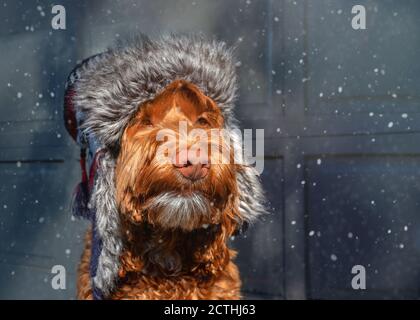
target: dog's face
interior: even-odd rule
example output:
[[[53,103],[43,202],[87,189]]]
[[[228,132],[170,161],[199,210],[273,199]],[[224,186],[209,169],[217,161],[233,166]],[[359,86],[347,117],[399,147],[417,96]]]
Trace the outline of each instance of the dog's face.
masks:
[[[232,150],[221,137],[213,133],[223,128],[224,120],[219,107],[192,84],[178,79],[166,87],[157,97],[141,105],[137,113],[125,130],[121,142],[121,148],[116,167],[116,192],[118,205],[124,220],[135,223],[146,223],[166,229],[180,229],[187,231],[202,228],[206,228],[210,225],[221,224],[229,233],[233,232],[238,214],[238,190],[236,178],[238,167],[232,160]]]

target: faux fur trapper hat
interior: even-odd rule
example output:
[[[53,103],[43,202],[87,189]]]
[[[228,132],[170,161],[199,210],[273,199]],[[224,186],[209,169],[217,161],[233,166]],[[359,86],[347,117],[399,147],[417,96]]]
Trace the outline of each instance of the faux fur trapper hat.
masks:
[[[230,133],[232,141],[242,141],[237,132],[238,126],[233,112],[237,91],[237,80],[232,50],[222,42],[205,40],[202,36],[187,36],[169,35],[154,41],[142,35],[131,41],[119,44],[80,63],[70,74],[67,83],[65,97],[65,124],[70,134],[82,146],[81,161],[83,177],[75,199],[73,209],[75,214],[85,216],[91,219],[93,226],[93,239],[91,269],[92,283],[95,298],[105,298],[114,288],[119,268],[119,260],[122,249],[119,216],[115,198],[114,169],[120,146],[120,141],[125,128],[142,103],[155,97],[171,82],[178,79],[186,80],[197,86],[220,107],[225,119],[225,127]],[[241,223],[250,223],[265,211],[263,194],[255,168],[245,167],[237,177],[240,190],[240,205]],[[85,169],[86,164],[85,150],[89,150],[87,160],[89,171]]]

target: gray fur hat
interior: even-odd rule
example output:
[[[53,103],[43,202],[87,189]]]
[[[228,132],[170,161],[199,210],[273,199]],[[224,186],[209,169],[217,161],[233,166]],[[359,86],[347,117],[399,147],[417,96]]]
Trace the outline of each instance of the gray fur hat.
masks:
[[[77,126],[80,131],[77,137],[78,142],[89,148],[91,153],[95,154],[97,150],[102,150],[103,154],[98,160],[95,182],[89,198],[89,207],[96,212],[94,219],[94,228],[100,241],[95,270],[92,275],[94,287],[101,291],[104,296],[108,295],[115,285],[119,267],[119,259],[122,249],[119,225],[119,217],[115,199],[114,170],[122,134],[130,119],[136,112],[141,103],[153,98],[171,82],[178,79],[184,79],[198,86],[202,92],[216,102],[221,109],[225,119],[225,126],[233,141],[239,141],[238,126],[233,111],[237,93],[237,80],[233,52],[222,42],[207,40],[201,36],[190,36],[168,35],[153,41],[144,35],[118,45],[79,64],[69,76],[67,90],[71,89],[71,105],[76,115]],[[265,212],[263,192],[255,169],[251,167],[245,167],[243,172],[237,176],[240,193],[240,206],[241,222],[249,223]]]

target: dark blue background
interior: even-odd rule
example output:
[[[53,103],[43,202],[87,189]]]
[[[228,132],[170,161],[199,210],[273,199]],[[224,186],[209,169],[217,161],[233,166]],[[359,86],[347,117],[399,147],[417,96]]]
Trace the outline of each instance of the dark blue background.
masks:
[[[67,13],[67,30],[52,30],[51,1],[3,1],[0,7],[0,298],[41,298],[58,299],[75,297],[75,272],[87,223],[71,219],[68,207],[72,191],[79,179],[78,150],[63,128],[62,106],[65,77],[79,60],[103,50],[117,39],[142,32],[154,37],[163,31],[202,32],[237,45],[240,96],[237,113],[243,128],[265,128],[265,166],[263,182],[271,203],[272,213],[249,230],[245,237],[231,241],[240,251],[238,259],[246,297],[299,299],[308,298],[420,298],[420,182],[420,108],[420,2],[415,0],[348,1],[235,0],[77,1],[64,0],[53,3],[65,5]],[[367,10],[367,30],[352,30],[351,25],[351,7],[356,4],[365,5]],[[59,291],[51,288],[51,267],[57,264],[65,265],[67,272],[67,290]],[[367,290],[359,291],[351,289],[352,267],[358,264],[365,266],[367,274]]]

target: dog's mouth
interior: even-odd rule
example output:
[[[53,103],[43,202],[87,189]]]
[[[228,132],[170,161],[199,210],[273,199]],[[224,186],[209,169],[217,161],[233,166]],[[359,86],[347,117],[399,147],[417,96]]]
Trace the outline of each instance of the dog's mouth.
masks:
[[[191,197],[195,195],[203,196],[208,199],[213,197],[210,193],[208,182],[208,178],[205,178],[194,180],[184,178],[181,174],[178,173],[175,175],[177,183],[172,192],[180,196],[185,197]]]
[[[210,225],[218,223],[218,211],[213,202],[208,199],[202,192],[192,191],[189,193],[180,193],[171,191],[162,193],[150,198],[144,203],[143,208],[147,215],[147,219],[149,223],[168,229],[181,229],[185,231],[191,231],[195,229],[206,228]]]

